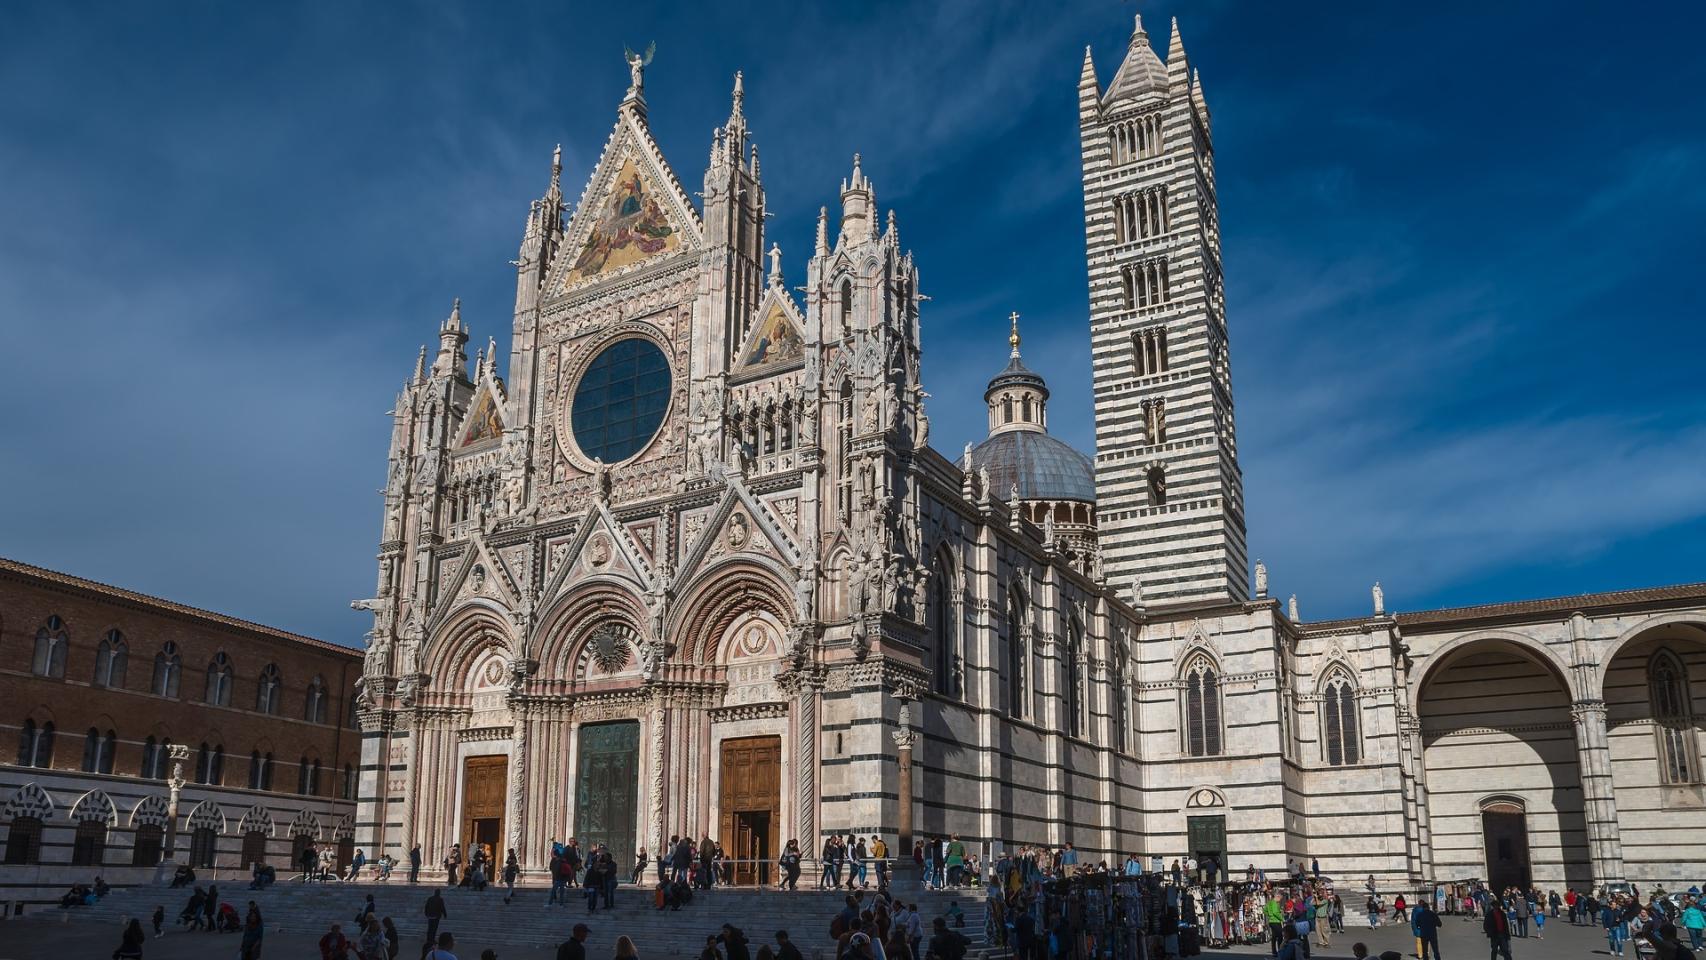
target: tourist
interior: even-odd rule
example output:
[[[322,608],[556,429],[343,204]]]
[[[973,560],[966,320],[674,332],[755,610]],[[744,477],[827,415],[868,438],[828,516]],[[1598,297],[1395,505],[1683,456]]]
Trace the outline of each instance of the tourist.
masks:
[[[1311,864],[1311,873],[1314,879],[1319,881],[1320,877],[1320,867],[1318,858],[1312,857],[1310,862]]]
[[[722,960],[717,948],[718,935],[712,934],[707,936],[706,944],[699,956],[699,960]]]
[[[936,955],[941,960],[963,960],[970,942],[964,935],[949,929],[943,917],[936,917],[933,922],[933,933],[929,942],[929,952]]]
[[[632,939],[625,935],[620,935],[615,942],[613,956],[614,960],[639,960],[637,948]]]
[[[848,848],[848,868],[847,885],[848,889],[853,889],[857,883],[861,888],[868,888],[866,868],[867,849],[863,837],[858,837],[853,839]]]
[[[1270,891],[1263,905],[1263,915],[1268,928],[1270,951],[1270,956],[1276,956],[1284,943],[1283,928],[1285,915],[1283,906],[1276,891]]]
[[[619,883],[619,868],[607,845],[600,844],[600,853],[602,889],[604,908],[608,910],[614,908],[614,899]]]
[[[1380,925],[1380,915],[1384,907],[1378,895],[1370,894],[1366,905],[1368,924],[1371,929],[1376,928]]]
[[[797,890],[797,884],[801,871],[801,856],[798,841],[790,838],[778,862],[784,873],[781,885],[784,889]]]
[[[417,883],[422,862],[421,846],[417,841],[409,850],[409,859],[410,867],[408,881],[411,885]]]
[[[430,945],[435,943],[441,921],[447,917],[447,910],[440,890],[435,889],[426,901],[424,908],[424,915],[427,921],[426,943]]]
[[[376,918],[369,916],[357,945],[357,953],[361,960],[389,960],[389,947],[380,921]]]
[[[1300,934],[1298,930],[1288,923],[1282,930],[1283,943],[1275,955],[1280,960],[1304,960],[1306,955],[1300,943]]]
[[[423,956],[423,960],[458,960],[452,951],[454,947],[454,937],[449,931],[438,935],[435,947]]]
[[[302,871],[301,881],[305,883],[312,881],[314,877],[315,867],[318,862],[318,853],[312,841],[307,841],[296,860]]]
[[[778,930],[775,935],[777,943],[776,960],[805,960],[797,947],[793,945],[786,930]]]
[[[447,874],[446,885],[450,887],[458,886],[457,874],[461,863],[461,857],[459,845],[452,843],[441,863]]]
[[[344,879],[347,883],[358,879],[361,871],[365,866],[367,861],[363,849],[357,849],[351,861],[348,872]]]
[[[1535,935],[1537,939],[1544,939],[1544,929],[1547,917],[1547,913],[1544,904],[1536,905],[1532,911],[1532,915],[1535,926]]]
[[[887,891],[889,882],[888,849],[885,842],[879,835],[872,835],[869,853],[874,862],[877,875],[879,891]]]
[[[132,918],[124,927],[121,934],[121,942],[111,955],[116,960],[140,960],[143,956],[143,946],[146,940],[146,936],[138,919]]]
[[[392,918],[387,916],[382,919],[382,927],[387,943],[387,955],[390,960],[395,960],[400,950],[400,934]]]
[[[631,884],[638,886],[643,882],[643,878],[649,858],[646,849],[642,846],[638,851],[630,880]]]
[[[244,921],[242,937],[240,944],[240,960],[260,960],[264,934],[264,922],[256,901],[251,900],[248,904],[247,914]]]
[[[748,950],[748,941],[743,932],[729,923],[724,923],[717,941],[722,945],[726,960],[750,960],[750,954]]]
[[[1502,954],[1504,960],[1512,960],[1510,949],[1510,925],[1504,910],[1496,901],[1489,901],[1483,919],[1483,931],[1489,940],[1492,960],[1496,960]],[[1616,954],[1622,956],[1620,950]]]
[[[587,865],[582,887],[587,906],[587,914],[596,912],[598,899],[602,889],[601,865],[595,853],[588,858]]]
[[[365,929],[368,921],[373,915],[376,909],[373,894],[368,894],[362,908],[358,913],[355,919],[359,929]]]
[[[833,889],[839,886],[839,868],[837,846],[837,838],[833,835],[824,840],[820,853],[820,878],[819,885],[820,889]]]
[[[1515,935],[1520,938],[1527,938],[1528,932],[1528,923],[1531,912],[1531,907],[1526,893],[1519,890],[1513,893],[1510,903],[1510,910],[1516,931]]]
[[[341,924],[333,923],[328,931],[319,941],[321,960],[348,960],[350,944],[342,931]]]
[[[1331,896],[1330,925],[1333,932],[1344,933],[1344,905],[1341,897],[1335,893]]]
[[[1412,931],[1416,940],[1416,956],[1421,960],[1440,960],[1438,937],[1438,930],[1441,924],[1438,914],[1427,903],[1418,903],[1412,911],[1411,923]]]
[[[1691,950],[1699,953],[1706,945],[1706,913],[1697,897],[1691,897],[1686,900],[1686,904],[1681,913],[1682,927],[1688,931]]]
[[[1331,946],[1330,934],[1332,905],[1331,900],[1325,897],[1315,899],[1313,907],[1312,927],[1316,933],[1318,944],[1323,947]]]
[[[519,866],[515,848],[508,848],[506,859],[502,872],[502,879],[506,888],[504,903],[509,904],[513,898],[514,888],[519,875]]]
[[[585,942],[590,933],[590,929],[585,923],[576,923],[572,929],[570,938],[559,945],[556,956],[557,960],[586,960]]]
[[[1407,911],[1408,905],[1404,895],[1400,892],[1395,897],[1393,902],[1394,922],[1407,923],[1408,919]]]
[[[966,846],[955,833],[944,849],[944,857],[948,875],[948,884],[957,887],[963,885],[963,873],[966,860]]]
[[[1618,906],[1614,901],[1609,900],[1601,906],[1600,920],[1607,933],[1607,938],[1610,954],[1615,957],[1622,957],[1624,943],[1627,937],[1627,923],[1624,919]]]
[[[185,925],[190,930],[198,929],[201,924],[202,908],[206,898],[206,893],[200,886],[196,886],[178,919],[179,925]]]

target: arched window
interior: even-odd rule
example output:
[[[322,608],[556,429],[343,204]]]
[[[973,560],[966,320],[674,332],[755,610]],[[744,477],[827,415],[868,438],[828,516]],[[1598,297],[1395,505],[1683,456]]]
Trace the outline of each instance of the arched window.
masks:
[[[353,767],[346,763],[343,768],[340,794],[344,800],[356,800],[356,779]]]
[[[946,558],[938,556],[931,572],[929,610],[930,619],[929,628],[933,647],[932,678],[934,692],[946,696],[955,696],[958,692],[957,662],[958,658],[958,617],[953,600],[952,568]]]
[[[1360,763],[1360,734],[1359,711],[1355,687],[1350,678],[1341,672],[1333,676],[1324,687],[1321,703],[1322,733],[1325,760],[1331,766]]]
[[[214,868],[218,833],[211,827],[204,826],[195,828],[191,833],[189,860],[191,867]]]
[[[1011,396],[1004,396],[1002,399],[1002,417],[1001,422],[1003,425],[1010,424],[1013,420],[1013,402]]]
[[[46,721],[38,727],[32,718],[27,718],[20,730],[18,765],[30,767],[47,768],[52,766],[55,731],[53,721]]]
[[[320,795],[320,784],[321,764],[317,757],[312,763],[308,786],[309,786],[308,793],[314,795]]]
[[[852,446],[854,415],[853,387],[850,381],[842,381],[838,414],[838,445],[836,463],[837,491],[837,509],[842,523],[850,523],[853,494]]]
[[[68,637],[61,619],[57,615],[49,617],[42,627],[37,630],[32,669],[34,675],[59,679],[64,677],[66,657],[68,646]]]
[[[1127,701],[1125,659],[1121,651],[1119,640],[1115,638],[1110,641],[1111,653],[1110,657],[1113,674],[1111,697],[1114,714],[1113,720],[1115,735],[1116,749],[1124,753],[1128,748],[1128,735],[1129,713]]]
[[[1159,465],[1153,465],[1147,472],[1148,495],[1150,506],[1155,507],[1165,506],[1167,500],[1167,490],[1164,469]]]
[[[136,826],[134,836],[132,866],[153,866],[160,862],[163,850],[164,830],[160,824],[144,823]]]
[[[1085,728],[1085,708],[1083,638],[1082,626],[1074,619],[1068,624],[1068,638],[1065,662],[1064,703],[1069,734],[1075,737],[1083,736]]]
[[[151,690],[155,695],[174,698],[178,696],[181,670],[181,658],[175,643],[166,642],[154,659],[154,664]]]
[[[114,731],[109,729],[103,736],[97,728],[90,727],[86,735],[82,768],[83,772],[112,773],[113,767],[113,756],[116,745],[116,736]]]
[[[200,746],[197,759],[196,782],[216,785],[222,783],[223,763],[223,744],[215,745],[211,749],[205,740]]]
[[[311,793],[310,786],[310,774],[311,770],[308,759],[304,756],[299,759],[298,778],[298,786],[297,793],[307,795]]]
[[[166,779],[170,769],[169,765],[170,739],[158,742],[151,734],[144,741],[141,771],[141,777],[160,780]]]
[[[128,645],[121,632],[115,629],[108,632],[98,645],[97,650],[95,674],[93,682],[95,686],[122,689],[125,685],[128,656]]]
[[[1025,718],[1028,694],[1026,680],[1027,643],[1029,631],[1024,600],[1017,591],[1009,591],[1008,636],[1007,640],[1008,708],[1010,715],[1017,718]]]
[[[305,702],[304,718],[310,722],[324,723],[326,719],[327,708],[326,703],[326,691],[324,683],[320,676],[316,676],[308,685]]]
[[[258,712],[271,715],[278,713],[282,682],[278,668],[273,664],[268,664],[261,672],[258,683],[256,708]]]
[[[1188,663],[1182,675],[1184,746],[1187,754],[1194,757],[1217,756],[1222,753],[1221,732],[1221,704],[1217,673],[1212,663],[1206,656],[1198,656]]]
[[[42,831],[42,822],[38,818],[31,816],[20,816],[12,819],[9,826],[8,836],[5,849],[4,862],[9,865],[26,865],[39,863]]]
[[[1658,742],[1657,753],[1662,783],[1695,783],[1701,780],[1697,743],[1692,715],[1687,673],[1682,663],[1669,650],[1659,650],[1649,661],[1648,674],[1650,706]]]
[[[234,673],[230,658],[222,650],[208,665],[204,701],[210,705],[229,706]]]
[[[840,309],[841,337],[851,336],[853,321],[853,287],[850,280],[845,280],[842,285],[840,295]]]

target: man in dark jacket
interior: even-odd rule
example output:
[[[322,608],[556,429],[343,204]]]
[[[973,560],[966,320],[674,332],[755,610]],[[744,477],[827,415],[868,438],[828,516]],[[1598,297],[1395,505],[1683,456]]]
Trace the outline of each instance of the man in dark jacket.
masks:
[[[723,945],[726,960],[750,960],[750,954],[747,946],[748,942],[741,930],[726,923],[722,927],[722,931],[718,940]]]
[[[427,920],[427,929],[426,942],[430,945],[436,943],[438,929],[442,920],[447,917],[446,906],[439,890],[435,889],[426,901],[424,909],[424,915]]]
[[[692,861],[691,841],[683,835],[676,843],[671,859],[671,865],[674,872],[674,879],[682,882],[686,882]]]
[[[560,945],[557,954],[557,960],[586,960],[586,954],[584,943],[591,930],[585,923],[577,923],[572,930],[571,938]]]
[[[1512,960],[1510,949],[1510,932],[1508,919],[1502,906],[1496,898],[1489,898],[1483,921],[1483,930],[1490,942],[1490,957],[1495,960],[1502,954],[1504,960]]]
[[[776,953],[778,960],[803,960],[802,953],[792,943],[786,930],[777,931],[775,936],[778,946]]]
[[[408,880],[410,884],[417,883],[422,860],[421,847],[419,843],[415,843],[409,851],[409,862],[410,866]]]
[[[1412,911],[1411,926],[1420,945],[1419,960],[1440,960],[1440,952],[1438,940],[1438,930],[1441,924],[1439,916],[1426,900],[1420,900]]]
[[[933,933],[928,942],[928,951],[935,954],[942,960],[963,960],[970,942],[964,935],[948,928],[944,917],[938,917],[934,919]]]

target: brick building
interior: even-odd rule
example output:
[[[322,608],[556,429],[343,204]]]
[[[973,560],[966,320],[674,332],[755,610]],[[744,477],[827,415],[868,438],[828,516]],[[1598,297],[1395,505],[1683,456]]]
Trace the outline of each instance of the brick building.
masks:
[[[357,650],[18,562],[0,559],[0,730],[10,745],[0,756],[0,834],[5,864],[43,869],[6,872],[8,887],[56,884],[55,867],[76,866],[74,880],[104,870],[110,880],[124,880],[126,866],[152,869],[165,853],[175,752],[183,781],[178,804],[177,856],[200,866],[242,870],[259,858],[283,868],[307,837],[337,850],[341,860],[352,854],[354,792],[360,737],[353,725],[352,698],[361,663]]]

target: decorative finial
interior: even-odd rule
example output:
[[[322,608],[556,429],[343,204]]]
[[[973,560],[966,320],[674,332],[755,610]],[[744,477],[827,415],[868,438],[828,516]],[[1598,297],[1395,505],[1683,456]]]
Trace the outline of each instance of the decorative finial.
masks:
[[[625,59],[629,66],[631,81],[630,86],[624,99],[643,99],[643,71],[651,62],[655,53],[656,44],[654,40],[648,46],[644,55],[637,54],[631,49],[625,48]]]
[[[1009,342],[1011,347],[1011,357],[1016,358],[1020,357],[1020,344],[1021,340],[1018,328],[1018,322],[1020,315],[1016,310],[1010,314],[1011,330],[1009,338]]]
[[[1142,22],[1141,13],[1135,14],[1134,37],[1138,37],[1145,36],[1145,31]]]
[[[447,321],[447,325],[453,329],[460,328],[461,324],[460,307],[460,297],[453,298],[453,309]]]
[[[734,77],[733,98],[734,112],[738,114],[741,110],[744,99],[744,92],[743,75],[741,71],[737,70]]]
[[[827,238],[827,206],[820,207],[815,244],[816,255],[823,256],[827,254],[829,249]]]

